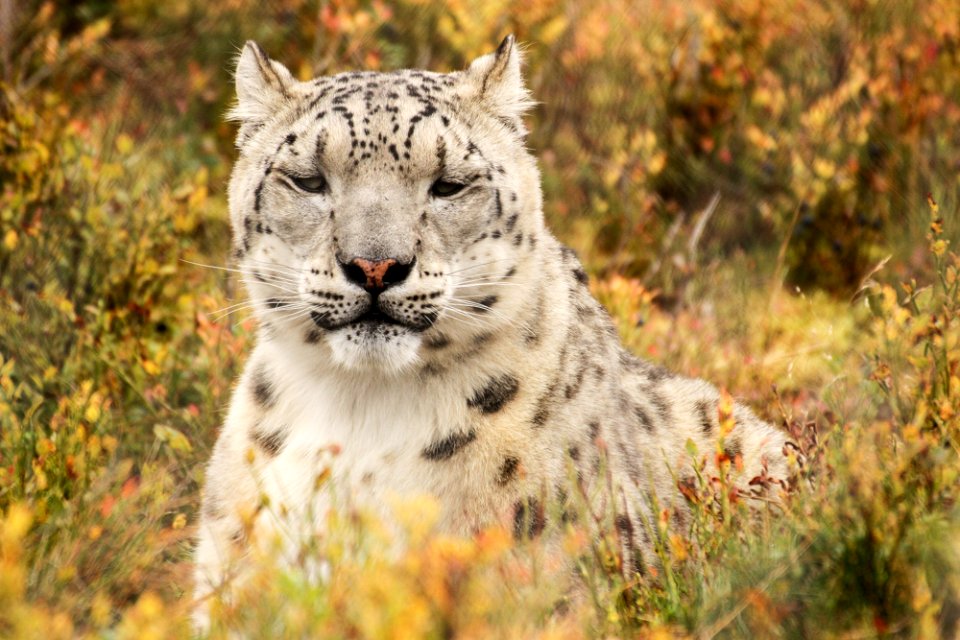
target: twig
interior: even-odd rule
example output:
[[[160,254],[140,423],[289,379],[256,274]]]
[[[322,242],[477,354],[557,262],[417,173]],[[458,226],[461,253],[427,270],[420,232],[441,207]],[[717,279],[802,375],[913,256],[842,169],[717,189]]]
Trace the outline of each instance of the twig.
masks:
[[[696,261],[696,253],[698,244],[705,229],[707,224],[717,209],[720,201],[720,192],[716,191],[707,206],[699,215],[687,243],[687,250],[689,265],[694,265]]]
[[[661,250],[656,259],[649,267],[643,279],[645,283],[649,283],[652,278],[660,271],[665,257],[671,248],[678,233],[686,218],[686,214],[681,211],[676,217],[665,235],[661,246]]]

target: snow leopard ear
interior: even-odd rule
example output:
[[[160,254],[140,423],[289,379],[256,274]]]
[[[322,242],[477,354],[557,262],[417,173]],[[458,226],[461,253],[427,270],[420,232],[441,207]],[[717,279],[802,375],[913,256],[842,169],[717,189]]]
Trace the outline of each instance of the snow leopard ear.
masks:
[[[239,121],[245,124],[256,124],[261,123],[273,115],[282,101],[290,95],[289,90],[296,82],[291,73],[281,63],[271,60],[259,45],[253,41],[247,41],[237,61],[235,80],[237,102],[227,115],[229,119]]]
[[[468,84],[468,97],[476,100],[507,125],[522,135],[526,133],[522,119],[523,114],[534,104],[524,84],[521,70],[522,56],[513,35],[507,35],[494,52],[480,57],[473,61],[465,73],[465,78]]]

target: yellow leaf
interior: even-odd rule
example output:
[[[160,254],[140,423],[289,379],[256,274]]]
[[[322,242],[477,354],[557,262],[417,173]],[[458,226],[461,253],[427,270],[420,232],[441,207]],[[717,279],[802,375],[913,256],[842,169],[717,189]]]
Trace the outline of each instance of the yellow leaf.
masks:
[[[113,606],[108,597],[101,592],[97,592],[94,596],[91,608],[91,617],[93,622],[99,626],[105,626],[109,623],[113,608]]]
[[[734,404],[732,396],[725,390],[721,390],[718,405],[718,413],[721,439],[727,436],[733,430],[735,423],[733,416]]]
[[[94,423],[99,419],[101,415],[101,411],[99,405],[93,402],[89,405],[88,405],[84,413],[84,417],[87,422]]]
[[[153,430],[154,434],[160,441],[166,443],[172,450],[177,451],[188,452],[192,450],[192,446],[187,437],[180,431],[170,426],[169,425],[155,425]]]
[[[666,153],[661,151],[652,156],[647,164],[647,168],[651,176],[652,175],[658,175],[665,167],[667,158]]]
[[[669,538],[670,546],[674,556],[678,562],[681,562],[687,558],[687,544],[685,538],[678,534],[671,534]]]
[[[0,520],[0,548],[6,552],[8,548],[19,542],[27,533],[33,521],[33,517],[30,509],[23,505],[19,504],[15,504],[10,507],[5,517]]]
[[[16,247],[18,243],[18,235],[16,231],[10,228],[5,234],[3,243],[6,249],[13,251]]]
[[[194,211],[202,209],[206,202],[208,191],[206,186],[199,186],[188,196],[188,207]]]
[[[836,172],[836,165],[832,161],[825,159],[817,158],[813,164],[814,173],[822,179],[827,180],[833,177]]]
[[[104,37],[109,33],[111,26],[111,21],[107,18],[102,18],[84,28],[80,35],[80,39],[83,44],[87,46],[91,45]]]
[[[131,136],[125,133],[121,133],[117,138],[115,142],[116,148],[121,155],[129,155],[132,151],[134,147],[134,141]]]

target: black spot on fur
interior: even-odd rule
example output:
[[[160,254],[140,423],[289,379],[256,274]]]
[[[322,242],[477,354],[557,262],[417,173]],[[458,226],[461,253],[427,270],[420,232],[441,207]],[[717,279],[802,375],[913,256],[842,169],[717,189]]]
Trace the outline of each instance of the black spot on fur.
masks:
[[[538,404],[536,411],[531,419],[532,424],[536,427],[539,428],[544,426],[549,418],[550,412],[549,403],[542,399]]]
[[[268,378],[264,367],[261,366],[255,370],[252,382],[252,391],[254,400],[263,408],[270,408],[275,402],[273,385]]]
[[[649,433],[654,433],[654,425],[647,411],[641,405],[635,405],[633,408],[634,414],[642,428]]]
[[[624,549],[624,567],[631,567],[635,573],[640,574],[645,573],[642,556],[636,544],[634,525],[627,515],[621,514],[615,518],[615,527],[617,531]]]
[[[704,435],[711,435],[714,427],[711,410],[711,403],[704,400],[696,402],[696,409],[699,416],[701,429]]]
[[[559,380],[554,379],[543,395],[538,399],[536,411],[531,419],[533,426],[537,428],[543,427],[549,418],[553,404],[553,399],[559,386]]]
[[[489,295],[477,301],[478,307],[473,307],[473,311],[477,313],[485,313],[489,311],[492,306],[498,302],[498,296],[494,295]]]
[[[499,469],[496,481],[498,485],[503,486],[507,484],[516,478],[520,463],[519,459],[512,456],[508,456],[504,460]]]
[[[575,278],[579,283],[583,285],[587,285],[589,281],[587,274],[582,268],[578,267],[574,269],[573,268],[572,272]]]
[[[277,456],[284,444],[286,435],[283,430],[276,430],[268,432],[256,427],[251,431],[251,436],[256,445],[265,453],[271,457]]]
[[[540,501],[533,497],[529,497],[524,500],[519,501],[514,505],[513,528],[513,532],[515,539],[534,538],[540,534],[546,528],[546,517],[544,509]]]
[[[565,392],[565,396],[567,400],[572,400],[578,394],[582,387],[587,370],[589,367],[589,363],[584,361],[571,382],[566,385]]]
[[[481,346],[487,343],[493,339],[495,335],[493,332],[481,332],[473,337],[472,341],[473,345],[477,346]]]
[[[439,461],[447,460],[476,439],[477,435],[475,430],[472,429],[467,432],[456,432],[445,438],[430,444],[420,453],[426,460]]]
[[[294,133],[290,133],[286,136],[285,141],[287,145],[292,145],[297,139],[297,135]]]
[[[597,421],[591,421],[588,426],[588,434],[591,442],[595,441],[599,435],[600,429],[600,423]]]
[[[255,190],[254,195],[254,211],[258,213],[260,212],[262,204],[262,194],[265,183],[265,179],[258,184]]]
[[[672,378],[673,374],[669,370],[661,366],[657,365],[655,366],[649,366],[645,371],[646,377],[653,382],[658,382],[667,379]]]
[[[578,513],[574,510],[574,506],[571,502],[564,488],[558,485],[556,488],[557,496],[557,502],[560,507],[560,513],[561,522],[566,523],[574,523],[578,521],[579,517]]]
[[[420,371],[421,375],[429,377],[438,376],[445,372],[446,368],[436,363],[429,362],[424,365]]]
[[[734,436],[724,440],[724,454],[732,460],[742,455],[742,444],[739,437]]]
[[[448,337],[442,334],[437,334],[435,335],[424,338],[423,344],[426,349],[437,350],[444,348],[450,344],[450,341]]]
[[[305,343],[310,344],[315,344],[320,341],[322,335],[321,331],[315,328],[312,328],[306,332],[304,339]]]
[[[672,406],[665,396],[658,391],[651,390],[649,393],[650,400],[656,409],[660,419],[663,424],[670,424],[672,421]]]
[[[472,398],[467,400],[468,407],[480,409],[481,413],[488,414],[498,412],[506,404],[515,397],[519,388],[519,381],[512,374],[505,374],[488,381],[484,387],[475,392]]]

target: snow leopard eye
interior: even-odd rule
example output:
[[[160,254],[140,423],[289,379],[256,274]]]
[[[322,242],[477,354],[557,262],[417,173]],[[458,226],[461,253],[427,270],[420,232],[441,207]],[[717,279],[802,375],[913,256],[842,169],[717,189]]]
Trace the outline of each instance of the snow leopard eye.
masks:
[[[440,179],[433,183],[430,189],[430,194],[435,197],[444,198],[450,197],[460,192],[466,185]]]
[[[313,176],[303,177],[299,177],[291,176],[291,179],[298,188],[309,193],[322,193],[326,191],[327,187],[327,181],[323,175],[318,174]]]

